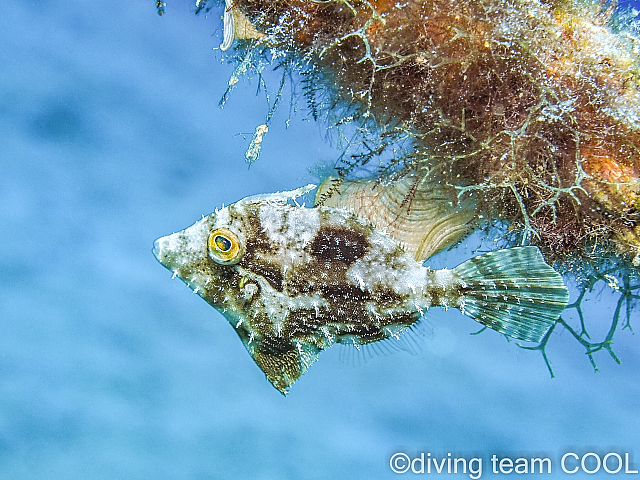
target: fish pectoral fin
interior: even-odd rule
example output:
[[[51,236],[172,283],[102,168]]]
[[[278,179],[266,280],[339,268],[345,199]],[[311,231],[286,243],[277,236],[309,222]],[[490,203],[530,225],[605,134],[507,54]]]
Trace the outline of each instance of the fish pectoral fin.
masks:
[[[452,270],[463,282],[459,292],[460,296],[458,308],[465,314],[484,325],[508,336],[527,341],[540,342],[555,323],[566,306],[569,298],[568,291],[560,275],[546,263],[537,247],[527,246],[495,251],[470,259]]]
[[[273,339],[264,339],[259,342],[255,342],[251,349],[248,349],[254,360],[275,388],[285,395],[289,392],[289,388],[317,359],[322,350],[314,345],[298,340],[287,340],[277,338]]]

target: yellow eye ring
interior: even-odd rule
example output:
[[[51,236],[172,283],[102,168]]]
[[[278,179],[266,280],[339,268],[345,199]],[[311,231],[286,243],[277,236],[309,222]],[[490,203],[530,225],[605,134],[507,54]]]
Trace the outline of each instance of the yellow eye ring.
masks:
[[[223,265],[230,265],[237,264],[243,256],[243,251],[241,243],[237,235],[227,228],[217,228],[212,231],[209,236],[208,241],[209,256],[217,263]]]

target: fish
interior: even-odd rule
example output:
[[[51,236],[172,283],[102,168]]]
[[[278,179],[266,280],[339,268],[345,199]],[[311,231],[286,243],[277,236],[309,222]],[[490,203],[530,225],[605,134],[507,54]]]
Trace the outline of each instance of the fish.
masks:
[[[568,292],[560,274],[546,263],[537,247],[525,246],[493,251],[470,259],[452,269],[432,269],[424,266],[392,236],[345,209],[326,206],[306,207],[295,200],[314,189],[314,184],[290,191],[250,196],[217,210],[183,230],[155,240],[153,254],[159,262],[227,319],[255,362],[275,388],[286,395],[292,385],[317,360],[320,353],[335,344],[359,346],[401,337],[432,307],[456,308],[483,325],[511,337],[525,341],[540,342],[555,323],[568,302]]]

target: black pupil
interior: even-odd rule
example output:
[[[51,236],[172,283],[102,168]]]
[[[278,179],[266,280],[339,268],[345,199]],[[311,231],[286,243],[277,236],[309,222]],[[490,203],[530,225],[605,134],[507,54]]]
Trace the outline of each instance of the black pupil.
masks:
[[[216,246],[220,251],[225,252],[231,249],[232,245],[231,241],[225,237],[220,235],[216,235],[214,239],[215,244]]]

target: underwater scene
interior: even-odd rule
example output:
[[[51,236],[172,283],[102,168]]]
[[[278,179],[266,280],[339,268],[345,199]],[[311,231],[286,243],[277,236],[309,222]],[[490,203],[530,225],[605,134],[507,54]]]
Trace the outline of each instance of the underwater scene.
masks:
[[[640,478],[640,352],[635,331],[640,321],[640,70],[640,3],[578,0],[322,0],[117,0],[106,2],[6,0],[0,18],[0,266],[0,479],[221,479],[554,478]]]

